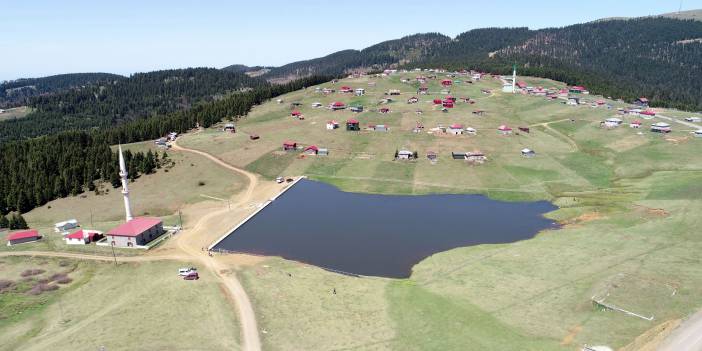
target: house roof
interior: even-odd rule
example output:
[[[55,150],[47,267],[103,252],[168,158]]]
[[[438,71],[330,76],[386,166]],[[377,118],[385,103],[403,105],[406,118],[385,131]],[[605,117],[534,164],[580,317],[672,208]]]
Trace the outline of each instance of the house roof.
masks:
[[[8,241],[17,240],[28,238],[38,237],[40,236],[37,229],[33,229],[29,230],[18,232],[13,233],[8,235],[7,238]]]
[[[498,130],[505,131],[510,131],[513,129],[511,128],[506,125],[500,125],[498,128]]]
[[[106,234],[117,236],[136,236],[157,225],[163,222],[159,218],[151,217],[137,217],[116,227],[111,230]]]
[[[635,120],[630,123],[632,124],[636,124],[640,125],[643,123],[639,120]]]
[[[641,97],[637,99],[637,101],[644,102],[648,102],[649,100],[645,97]]]
[[[640,114],[654,116],[656,113],[654,111],[650,110],[645,110],[647,111],[641,111]]]
[[[340,123],[335,120],[331,120],[331,121],[326,122],[329,124],[338,124]]]
[[[348,124],[358,124],[359,122],[358,120],[351,118],[353,119],[349,119],[345,122]]]
[[[452,129],[462,129],[463,127],[463,125],[459,124],[453,124],[449,127]]]
[[[523,153],[533,153],[534,151],[530,149],[526,148],[525,148],[520,151]]]
[[[586,88],[582,86],[573,86],[569,88],[572,90],[582,91],[586,90]]]
[[[292,141],[291,141],[287,140],[289,141],[285,141],[284,140],[283,145],[285,145],[289,146],[296,145],[296,142]]]
[[[334,101],[333,106],[344,106],[346,105],[342,102],[338,101],[336,102],[335,103]]]
[[[311,150],[315,151],[319,151],[319,148],[315,145],[311,145],[307,147],[303,150],[306,151]]]
[[[300,111],[294,110],[296,111],[292,111],[291,115],[295,116],[296,115],[300,115],[301,113]]]
[[[413,153],[414,152],[407,150],[401,150],[397,152],[399,153],[397,154],[412,155]]]

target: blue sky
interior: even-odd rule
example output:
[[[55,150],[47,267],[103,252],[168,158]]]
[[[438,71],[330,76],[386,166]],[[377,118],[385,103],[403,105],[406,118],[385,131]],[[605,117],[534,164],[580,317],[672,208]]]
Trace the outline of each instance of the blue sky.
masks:
[[[504,26],[526,26],[533,28],[560,26],[614,16],[641,16],[678,11],[679,0],[600,1],[596,0],[567,1],[451,1],[443,2],[407,0],[357,0],[335,1],[308,0],[292,1],[184,1],[174,0],[130,1],[96,1],[0,0],[0,80],[74,72],[110,72],[124,74],[162,69],[202,66],[221,67],[236,63],[251,65],[279,65],[298,60],[313,58],[343,49],[360,49],[378,42],[420,32],[439,32],[452,36],[473,28]],[[702,8],[702,0],[683,0],[683,10]]]

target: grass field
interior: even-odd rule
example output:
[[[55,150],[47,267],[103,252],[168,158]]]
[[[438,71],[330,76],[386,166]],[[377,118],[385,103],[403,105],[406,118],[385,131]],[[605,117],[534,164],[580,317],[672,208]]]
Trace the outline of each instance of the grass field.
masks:
[[[206,200],[212,202],[213,209],[225,206],[219,201],[214,201],[202,195],[225,199],[242,189],[246,183],[242,177],[229,171],[198,155],[179,152],[169,152],[169,158],[176,163],[171,169],[160,168],[155,174],[143,175],[134,182],[130,183],[130,197],[133,214],[137,216],[145,215],[162,217],[166,225],[176,225],[179,220],[177,212],[183,205]],[[70,251],[107,252],[111,249],[92,245],[65,245],[60,234],[53,233],[53,224],[71,218],[77,219],[83,228],[107,231],[123,221],[124,211],[122,196],[119,188],[113,188],[108,184],[104,184],[103,189],[107,194],[97,195],[91,191],[77,196],[54,200],[39,208],[33,210],[24,215],[30,226],[40,230],[45,239],[40,242],[9,247],[1,245],[0,250],[41,250],[54,249]],[[152,142],[123,145],[124,150],[142,151],[154,147]],[[124,254],[133,254],[135,250],[119,250]]]
[[[0,324],[0,350],[97,350],[103,346],[108,350],[218,350],[239,348],[239,332],[235,313],[211,274],[200,271],[201,279],[197,281],[185,281],[176,275],[178,267],[187,265],[187,262],[160,262],[120,264],[62,260],[15,258],[1,258],[0,279],[20,281],[20,273],[27,269],[42,269],[46,272],[36,278],[40,279],[54,272],[70,271],[68,276],[74,280],[56,290],[34,296],[20,290],[0,292],[2,304]]]
[[[21,106],[23,107],[19,107],[7,109],[2,113],[0,115],[0,122],[16,119],[22,118],[29,114],[31,112],[31,108],[30,108],[26,106]]]
[[[213,129],[183,138],[184,144],[207,151],[267,177],[304,174],[351,191],[390,193],[484,193],[499,200],[549,199],[561,207],[548,216],[567,224],[562,230],[544,232],[533,239],[512,244],[460,248],[432,256],[416,266],[408,280],[348,277],[275,257],[241,272],[254,299],[267,349],[420,350],[573,350],[586,343],[623,347],[643,333],[667,321],[675,321],[702,307],[696,292],[702,289],[702,271],[697,253],[702,247],[702,241],[696,233],[702,221],[696,214],[702,207],[702,141],[689,136],[689,128],[673,123],[674,132],[666,136],[630,128],[627,124],[612,130],[600,128],[599,122],[617,111],[587,106],[574,107],[532,96],[502,94],[496,81],[454,86],[452,96],[476,98],[475,105],[459,104],[447,114],[434,110],[428,101],[439,95],[420,96],[420,104],[406,104],[414,89],[398,80],[413,74],[376,79],[376,88],[366,86],[366,79],[343,80],[336,85],[365,86],[369,94],[362,98],[367,111],[357,115],[347,111],[335,112],[310,107],[312,102],[351,101],[358,98],[336,94],[326,97],[310,88],[283,96],[284,104],[272,102],[259,106],[237,125],[239,132],[232,135]],[[652,322],[595,307],[590,298],[616,285],[609,300],[655,316]],[[353,116],[362,124],[383,123],[390,126],[389,133],[332,131],[325,130],[326,120],[344,121]],[[331,149],[328,157],[307,157],[279,152],[282,142],[287,139]],[[430,135],[426,129],[455,122],[478,129],[477,136]],[[488,162],[477,167],[449,159],[451,151],[470,151],[476,148],[488,153]],[[404,92],[390,107],[393,113],[381,116],[373,110],[383,91],[397,87]],[[529,134],[500,136],[495,129],[501,124],[531,127]],[[417,150],[421,158],[415,162],[391,161],[395,149]],[[303,121],[291,119],[289,102],[302,101]],[[531,77],[527,83],[546,87],[563,85]],[[439,153],[439,161],[432,165],[424,156],[429,149]],[[538,156],[527,160],[518,151],[525,147],[535,150]],[[417,134],[410,131],[421,120],[426,132]],[[473,109],[487,110],[485,118],[470,114]],[[259,141],[249,141],[246,132],[262,135]],[[668,116],[685,116],[677,111],[663,111]],[[479,91],[486,88],[496,91],[490,96]],[[611,100],[614,107],[625,105]]]

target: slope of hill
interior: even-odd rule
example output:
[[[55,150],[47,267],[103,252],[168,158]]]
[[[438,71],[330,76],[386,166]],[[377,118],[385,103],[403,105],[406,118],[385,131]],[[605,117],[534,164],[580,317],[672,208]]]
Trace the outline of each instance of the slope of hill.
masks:
[[[281,79],[288,80],[297,77],[319,74],[326,75],[338,75],[353,70],[361,69],[366,70],[381,69],[387,66],[412,62],[420,59],[431,53],[438,45],[449,42],[451,38],[438,33],[426,33],[407,36],[399,39],[382,42],[361,50],[344,50],[319,58],[295,62],[279,67],[274,68],[262,77],[269,79]]]
[[[250,77],[243,73],[232,72],[209,68],[190,68],[188,69],[168,70],[134,74],[129,78],[95,84],[50,95],[32,97],[28,103],[35,110],[23,119],[4,122],[0,131],[0,142],[43,135],[65,130],[104,127],[118,124],[135,119],[189,109],[199,103],[220,99],[227,94],[244,89],[269,86],[265,80]]]
[[[695,39],[702,38],[702,22],[681,19],[696,18],[702,11],[689,11],[677,14],[629,19],[612,19],[562,27],[533,30],[526,28],[494,28],[476,29],[460,34],[454,39],[437,33],[419,34],[385,42],[360,50],[344,50],[319,58],[291,63],[274,69],[262,76],[271,81],[286,80],[313,74],[341,75],[356,70],[376,70],[389,67],[444,67],[448,69],[470,68],[505,73],[516,63],[520,66],[521,73],[586,85],[595,92],[629,100],[642,95],[649,96],[654,106],[668,106],[686,109],[702,109],[702,98],[698,93],[702,83],[695,78],[699,73],[702,60],[702,42]]]
[[[698,9],[696,10],[692,10],[677,12],[669,13],[660,15],[661,17],[665,17],[684,20],[691,20],[702,21],[702,9]]]
[[[77,88],[87,85],[115,81],[126,78],[124,76],[107,73],[74,73],[49,76],[40,78],[24,78],[0,83],[0,108],[9,108],[23,105],[28,103],[29,98],[40,95],[55,93]]]

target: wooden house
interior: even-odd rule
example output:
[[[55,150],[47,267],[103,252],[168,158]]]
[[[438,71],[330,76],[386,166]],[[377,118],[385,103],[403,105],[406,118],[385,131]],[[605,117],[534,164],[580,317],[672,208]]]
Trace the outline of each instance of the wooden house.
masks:
[[[402,160],[409,160],[414,158],[414,154],[412,151],[406,150],[399,150],[397,154],[397,159]]]
[[[459,124],[451,124],[447,129],[447,133],[455,135],[459,135],[463,133],[463,125]]]
[[[412,97],[407,100],[408,105],[409,104],[414,104],[419,102],[419,99],[416,97]]]
[[[326,129],[329,130],[333,130],[339,128],[339,123],[335,120],[331,120],[326,123]]]
[[[651,132],[666,133],[667,133],[671,132],[671,128],[670,124],[663,122],[658,122],[651,125]]]
[[[498,128],[498,132],[503,135],[508,135],[512,133],[512,128],[511,128],[506,125],[500,125]]]
[[[642,123],[640,120],[635,120],[629,123],[630,128],[640,129],[639,128],[641,127]]]
[[[362,105],[355,105],[350,107],[351,112],[353,112],[358,113],[363,112],[364,108]]]
[[[317,155],[319,151],[319,149],[318,147],[314,145],[311,145],[304,148],[303,153],[309,155]]]
[[[330,109],[334,111],[339,110],[345,109],[346,107],[346,106],[343,102],[337,101],[330,104]]]
[[[643,108],[648,108],[649,104],[649,100],[645,97],[640,97],[634,101],[634,105],[636,105]]]
[[[346,121],[346,130],[349,131],[359,131],[360,129],[360,123],[358,120],[354,119],[350,119]]]
[[[223,130],[226,132],[235,133],[236,131],[235,124],[233,123],[226,123],[224,126]]]
[[[287,141],[283,142],[283,150],[286,151],[293,151],[297,149],[297,143],[293,141]]]
[[[384,108],[380,108],[379,111],[380,113],[385,114],[390,113],[390,109],[385,107]]]
[[[357,96],[361,96],[365,95],[365,89],[363,88],[356,88],[355,91],[355,95]]]

